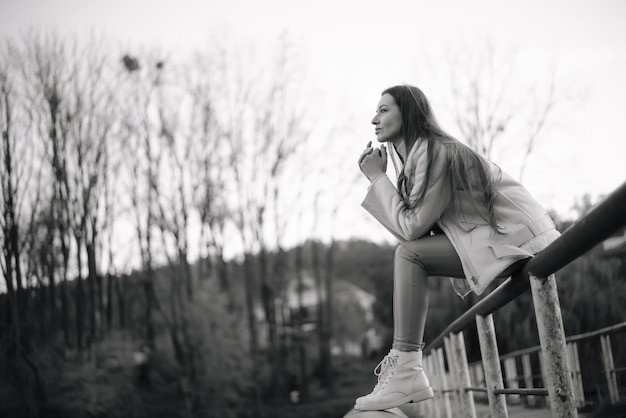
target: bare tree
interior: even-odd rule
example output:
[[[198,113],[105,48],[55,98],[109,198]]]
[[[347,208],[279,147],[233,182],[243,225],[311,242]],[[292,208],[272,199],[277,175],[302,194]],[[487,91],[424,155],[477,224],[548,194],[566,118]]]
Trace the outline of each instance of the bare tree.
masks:
[[[97,270],[97,250],[102,247],[100,235],[103,224],[101,207],[107,146],[114,126],[113,117],[113,99],[110,81],[107,77],[106,59],[102,52],[102,40],[93,39],[84,46],[75,45],[70,60],[72,78],[68,86],[67,96],[65,100],[63,125],[68,137],[68,157],[70,161],[68,176],[75,196],[72,200],[72,220],[77,253],[78,281],[82,281],[82,268],[84,263],[82,255],[86,255],[88,298],[87,314],[89,321],[88,343],[93,342],[99,335],[97,319],[104,315],[102,276]]]
[[[503,50],[499,49],[491,42],[486,42],[482,48],[455,49],[448,54],[447,63],[449,67],[449,73],[447,79],[452,96],[450,110],[462,139],[472,148],[488,159],[501,158],[504,153],[519,164],[519,178],[522,178],[529,159],[536,146],[545,135],[555,116],[555,109],[570,100],[557,80],[554,68],[542,76],[531,76],[521,73],[519,54],[515,49]]]
[[[221,290],[227,295],[229,310],[234,311],[235,303],[224,254],[226,243],[226,226],[229,219],[225,180],[228,169],[224,151],[223,131],[214,108],[214,91],[221,88],[213,78],[217,70],[209,56],[197,55],[191,68],[187,72],[186,86],[190,100],[189,130],[187,134],[192,144],[192,149],[188,161],[191,167],[191,187],[194,198],[193,204],[200,217],[201,227],[199,239],[200,253],[206,262],[201,264],[201,277],[209,276],[215,268]],[[208,271],[204,271],[204,266],[208,267]]]
[[[279,375],[278,336],[275,299],[278,293],[276,277],[277,262],[269,257],[270,250],[280,248],[280,235],[273,237],[285,230],[283,225],[271,225],[280,221],[281,213],[286,220],[290,206],[287,199],[281,196],[289,194],[283,192],[285,176],[293,176],[293,172],[286,171],[286,164],[297,148],[305,142],[308,135],[303,125],[303,115],[298,105],[298,95],[300,88],[299,74],[288,39],[284,36],[280,41],[276,61],[271,64],[267,90],[258,96],[260,99],[255,127],[258,137],[253,143],[252,171],[256,174],[253,185],[255,190],[251,208],[257,215],[257,220],[250,223],[254,238],[258,246],[260,293],[268,329],[269,343],[269,361],[272,366],[272,377],[271,386],[275,388],[276,382],[284,378]]]
[[[2,256],[0,260],[3,275],[5,279],[7,295],[7,316],[10,329],[10,340],[14,344],[19,344],[20,338],[20,319],[18,314],[19,300],[22,296],[20,290],[22,286],[22,280],[20,267],[18,214],[16,209],[18,194],[18,178],[15,172],[17,167],[14,155],[16,147],[16,141],[13,136],[13,130],[14,94],[12,90],[9,69],[5,63],[0,69],[0,109],[2,141],[1,151],[2,161],[0,165],[2,196],[2,213],[0,219],[2,246]]]
[[[307,149],[300,164],[303,168],[300,183],[309,185],[308,194],[313,198],[312,202],[305,200],[304,206],[300,208],[303,217],[307,216],[312,219],[311,230],[307,231],[311,244],[313,273],[315,280],[317,296],[317,329],[319,360],[319,369],[322,385],[330,394],[334,394],[335,388],[332,367],[331,344],[333,337],[334,251],[337,220],[342,209],[348,207],[346,201],[363,175],[356,169],[351,174],[346,175],[345,156],[350,150],[339,150],[340,144],[350,144],[341,137],[352,134],[341,121],[335,121],[328,128],[329,132],[317,132],[327,140],[318,145],[321,151]],[[337,161],[327,156],[322,159],[306,157],[310,155],[324,155],[323,150],[333,147],[338,151],[334,155]],[[326,179],[341,179],[337,182],[330,182]]]
[[[105,305],[101,310],[106,320],[106,330],[111,332],[113,324],[114,299],[114,291],[115,287],[120,285],[117,276],[117,268],[114,260],[115,246],[114,242],[116,210],[120,205],[116,205],[117,197],[117,178],[114,173],[119,172],[121,156],[117,149],[108,140],[104,145],[104,152],[102,176],[103,176],[101,185],[102,189],[101,200],[103,207],[103,211],[102,215],[103,221],[103,230],[100,253],[103,263],[106,263],[106,294],[100,300],[105,299]],[[120,319],[121,325],[124,326],[123,321],[123,317],[121,314]]]
[[[149,350],[156,350],[154,316],[157,301],[154,289],[155,247],[153,240],[157,208],[155,188],[158,183],[158,141],[150,117],[150,113],[158,75],[155,67],[149,66],[142,72],[138,58],[125,54],[122,60],[123,69],[126,73],[125,83],[119,93],[118,100],[124,111],[121,116],[125,158],[123,163],[129,174],[127,178],[130,182],[124,185],[128,193],[140,255],[143,278],[142,283],[145,300],[144,324],[145,328],[145,343]]]
[[[189,329],[189,322],[186,308],[193,299],[193,280],[189,259],[189,250],[190,212],[193,208],[194,187],[191,179],[194,175],[188,162],[192,160],[195,148],[192,135],[186,135],[181,126],[186,120],[182,115],[185,110],[181,104],[185,89],[169,80],[168,76],[176,78],[175,69],[165,70],[165,62],[161,60],[155,64],[158,74],[156,86],[157,94],[158,122],[160,126],[159,145],[162,155],[159,159],[164,161],[160,173],[160,181],[156,190],[158,213],[156,220],[161,232],[162,248],[170,265],[176,268],[170,279],[170,316],[168,321],[171,339],[174,346],[177,360],[184,372],[181,384],[186,402],[186,415],[193,415],[194,397],[191,390],[197,386],[196,360],[198,356],[193,344]]]
[[[157,84],[158,120],[160,127],[160,148],[163,152],[164,167],[160,171],[167,181],[161,183],[161,191],[165,188],[166,192],[157,194],[159,213],[158,221],[161,225],[161,230],[171,234],[176,255],[175,261],[182,271],[182,283],[188,299],[193,299],[193,286],[188,257],[189,247],[190,210],[193,206],[193,192],[191,184],[192,173],[188,170],[188,162],[192,159],[193,146],[192,137],[184,134],[180,127],[182,121],[180,104],[183,91],[168,85],[163,87],[164,61],[160,61],[155,64],[159,72],[159,76]],[[177,290],[178,297],[182,300],[182,290]]]
[[[23,324],[29,324],[29,313],[25,291],[25,279],[22,266],[30,264],[25,259],[23,251],[25,241],[20,230],[20,211],[24,206],[25,186],[28,182],[30,165],[26,152],[28,145],[20,136],[20,130],[16,121],[16,116],[19,112],[17,95],[14,88],[18,71],[9,60],[1,60],[0,65],[0,131],[1,135],[0,154],[0,187],[3,197],[0,203],[0,241],[2,245],[2,253],[0,257],[0,265],[5,282],[7,295],[6,315],[7,337],[1,346],[8,361],[8,380],[12,382],[26,400],[27,412],[29,416],[37,414],[29,400],[45,401],[46,394],[44,384],[38,368],[23,345],[30,341],[30,336],[22,331]],[[2,51],[7,59],[11,52],[6,49]],[[35,381],[34,391],[30,383],[32,377]],[[32,204],[30,209],[36,213],[36,205]]]
[[[23,85],[19,68],[19,52],[15,44],[8,44],[4,52],[10,67],[11,87],[5,91],[5,106],[7,113],[5,134],[7,135],[5,166],[7,175],[5,200],[13,196],[12,206],[15,211],[17,226],[15,247],[22,284],[19,288],[32,290],[45,302],[36,304],[36,317],[31,312],[29,298],[17,297],[20,304],[20,315],[26,323],[36,322],[41,338],[45,337],[47,329],[55,329],[57,325],[55,284],[54,275],[56,260],[54,253],[53,234],[44,201],[48,200],[45,191],[48,187],[43,175],[44,169],[40,160],[40,148],[34,140],[20,86]],[[10,168],[10,159],[15,163],[15,167]],[[15,189],[9,186],[14,179]]]
[[[232,193],[233,200],[230,204],[234,226],[239,236],[243,251],[244,294],[249,334],[249,348],[252,366],[253,390],[257,415],[260,402],[260,394],[258,386],[259,368],[258,354],[259,350],[259,342],[257,320],[255,308],[256,290],[256,270],[253,265],[254,261],[252,255],[256,250],[250,225],[256,221],[256,215],[252,206],[252,182],[255,175],[251,161],[255,159],[250,150],[252,142],[250,136],[254,129],[254,114],[251,101],[253,81],[246,77],[242,69],[237,67],[232,57],[228,57],[226,49],[221,49],[218,55],[222,61],[216,70],[214,85],[222,86],[218,93],[225,101],[221,101],[215,96],[216,110],[222,111],[216,115],[219,119],[222,133],[221,137],[227,147],[226,156],[228,171],[229,187],[225,193]]]
[[[205,213],[220,213],[226,205],[239,239],[240,250],[243,254],[245,299],[253,367],[257,368],[259,347],[258,322],[267,327],[267,354],[272,373],[272,382],[280,381],[280,372],[275,366],[278,360],[278,331],[276,298],[279,294],[276,275],[281,265],[270,253],[279,246],[276,234],[284,231],[284,226],[276,226],[276,220],[284,218],[287,210],[281,189],[290,173],[286,172],[287,164],[297,146],[303,143],[307,135],[302,125],[302,109],[298,94],[300,73],[294,64],[293,53],[286,41],[281,41],[277,55],[266,62],[258,55],[242,53],[240,48],[236,57],[223,45],[218,45],[210,63],[210,78],[206,80],[203,115],[213,138],[206,138],[210,145],[217,144],[211,155],[220,161],[205,192],[220,191],[227,197],[224,201],[213,199],[204,203],[212,204],[215,211]],[[255,310],[259,301],[265,321],[260,322]],[[219,233],[219,215],[214,231]],[[258,369],[253,371],[255,382]]]
[[[36,136],[41,142],[44,161],[49,165],[51,197],[48,217],[54,235],[48,238],[53,242],[59,242],[51,248],[59,248],[61,259],[59,273],[61,284],[61,321],[66,345],[71,345],[70,315],[69,310],[70,304],[67,284],[71,252],[72,218],[70,201],[72,197],[68,175],[67,145],[68,141],[66,128],[63,124],[63,105],[69,73],[66,63],[66,47],[61,39],[57,35],[31,32],[23,40],[24,48],[19,53],[20,68],[24,82],[24,93],[30,123],[37,128]],[[76,301],[77,316],[75,325],[76,343],[81,344],[83,331],[83,306],[82,287],[77,286]],[[53,260],[48,273],[57,275]],[[55,276],[48,279],[54,282]]]
[[[52,174],[52,195],[49,218],[56,233],[47,237],[51,243],[60,242],[62,261],[61,269],[62,291],[62,320],[66,343],[70,343],[67,283],[71,257],[75,257],[74,266],[77,272],[74,303],[75,309],[75,342],[80,347],[85,341],[92,342],[97,336],[96,318],[103,313],[103,297],[101,277],[97,270],[97,251],[100,246],[99,233],[103,226],[100,207],[106,146],[113,125],[111,88],[106,76],[105,58],[101,48],[93,48],[103,41],[92,39],[86,44],[66,40],[53,33],[31,33],[25,40],[25,48],[22,54],[22,70],[31,117],[42,141],[45,156]],[[87,271],[87,299],[85,294],[83,273],[85,266]],[[50,263],[49,275],[55,274],[54,263]],[[90,325],[86,334],[84,325]]]

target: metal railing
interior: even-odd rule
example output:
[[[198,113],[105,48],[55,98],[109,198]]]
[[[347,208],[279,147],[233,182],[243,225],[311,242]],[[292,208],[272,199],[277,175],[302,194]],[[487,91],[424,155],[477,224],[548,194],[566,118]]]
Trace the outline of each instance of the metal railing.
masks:
[[[598,340],[601,348],[600,357],[602,361],[603,371],[609,394],[609,399],[612,404],[618,403],[619,395],[616,374],[626,371],[626,368],[616,368],[613,360],[611,342],[611,336],[626,333],[626,321],[614,325],[593,331],[572,336],[566,338],[569,364],[573,382],[576,407],[582,407],[586,402],[580,363],[578,354],[579,350],[579,344],[593,340]],[[534,388],[533,384],[536,379],[543,379],[542,373],[537,374],[533,372],[531,356],[536,356],[541,369],[541,346],[536,346],[514,351],[500,356],[500,360],[504,367],[504,380],[508,389],[493,392],[513,395],[508,397],[509,403],[520,403],[519,394],[528,395],[526,402],[528,406],[536,406],[534,395],[546,396],[549,392],[544,388]],[[472,381],[476,384],[484,383],[482,360],[469,365]],[[486,392],[486,388],[474,387],[470,389],[477,392]],[[518,374],[520,363],[522,374]],[[519,388],[520,381],[525,387]]]
[[[572,352],[565,337],[554,273],[585,253],[621,228],[626,224],[626,182],[563,233],[559,238],[529,261],[517,272],[455,320],[424,349],[425,364],[433,376],[433,387],[437,388],[438,395],[443,397],[449,402],[435,403],[435,416],[451,416],[449,397],[454,397],[460,413],[471,418],[476,416],[473,392],[487,392],[491,417],[508,417],[505,395],[548,395],[552,415],[556,417],[577,417],[576,393],[580,391],[573,383],[580,370],[569,366],[569,357],[577,357],[577,352]],[[540,342],[542,372],[545,388],[504,388],[494,324],[492,314],[530,288],[532,295]],[[472,387],[462,331],[475,322],[477,326],[486,387]],[[443,353],[444,347],[450,373],[446,375]],[[603,343],[603,350],[610,356],[610,344]]]

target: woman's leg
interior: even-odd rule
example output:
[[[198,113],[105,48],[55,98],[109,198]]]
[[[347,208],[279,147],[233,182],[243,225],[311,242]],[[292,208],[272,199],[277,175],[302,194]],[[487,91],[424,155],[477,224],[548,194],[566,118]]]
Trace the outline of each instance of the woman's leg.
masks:
[[[459,257],[447,238],[443,234],[426,237],[401,244],[396,251],[394,263],[394,339],[392,349],[375,370],[379,377],[378,383],[370,394],[356,399],[356,409],[373,410],[389,409],[410,402],[419,402],[433,397],[434,393],[424,372],[422,362],[422,352],[424,328],[428,306],[428,275],[462,276],[463,272]]]
[[[402,243],[396,250],[394,262],[394,331],[393,348],[400,351],[416,351],[422,349],[424,331],[428,307],[428,276],[463,277],[463,271],[461,262],[453,246],[444,234],[438,234]]]
[[[424,330],[428,306],[428,276],[464,277],[461,261],[446,235],[438,234],[402,243],[396,251],[394,262],[394,337],[392,349],[375,370],[380,379],[371,394],[356,399],[355,408],[366,410],[382,410],[402,405],[408,402],[419,402],[433,397],[434,393],[423,369],[422,351]]]

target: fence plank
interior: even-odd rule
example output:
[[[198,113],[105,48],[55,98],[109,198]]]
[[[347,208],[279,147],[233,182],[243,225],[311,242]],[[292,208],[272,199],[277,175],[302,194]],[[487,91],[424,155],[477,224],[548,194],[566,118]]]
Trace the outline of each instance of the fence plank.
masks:
[[[522,355],[522,364],[524,379],[525,387],[529,389],[533,389],[534,387],[532,368],[530,357],[530,354],[527,353]],[[526,397],[526,401],[527,405],[531,407],[535,405],[535,395],[530,395]]]
[[[477,387],[486,387],[486,385],[482,361],[470,365],[471,376],[472,382],[472,386]],[[474,392],[474,396],[475,400],[484,401],[488,402],[487,391],[483,392]]]
[[[518,374],[517,375],[516,359],[515,357],[511,357],[504,360],[504,365],[505,375],[507,384],[507,388],[514,389],[519,389]],[[520,395],[509,395],[508,399],[511,404],[520,404]]]
[[[609,390],[610,399],[612,404],[616,404],[619,400],[619,393],[618,389],[613,356],[611,344],[609,335],[605,335],[600,337],[602,352],[602,358],[606,377]]]
[[[459,382],[459,395],[461,403],[462,411],[459,416],[465,416],[469,418],[476,418],[476,413],[473,392],[465,390],[467,388],[471,386],[471,382],[463,332],[451,335],[452,347],[455,353],[454,356],[457,381]]]
[[[452,347],[451,337],[455,334],[451,334],[444,338],[444,346],[449,368],[449,372],[447,380],[448,382],[448,392],[451,405],[451,410],[454,417],[460,416],[462,409],[459,386],[460,384],[455,374],[456,365],[455,352]]]
[[[442,410],[445,411],[445,416],[448,418],[452,418],[452,409],[450,395],[447,391],[450,387],[448,380],[445,368],[443,348],[439,348],[435,350],[436,361],[437,367],[439,371],[439,377],[441,380],[442,397],[442,401],[443,405]]]
[[[440,386],[439,383],[439,378],[434,359],[434,355],[425,356],[423,360],[424,364],[424,369],[435,394],[435,398],[429,401],[421,402],[417,402],[419,415],[440,418],[441,418],[437,391]]]
[[[578,344],[574,342],[574,343],[567,343],[568,351],[568,356],[570,368],[572,373],[572,377],[574,388],[574,394],[576,405],[579,407],[584,405],[585,401],[584,390],[582,376],[579,359],[578,350]]]

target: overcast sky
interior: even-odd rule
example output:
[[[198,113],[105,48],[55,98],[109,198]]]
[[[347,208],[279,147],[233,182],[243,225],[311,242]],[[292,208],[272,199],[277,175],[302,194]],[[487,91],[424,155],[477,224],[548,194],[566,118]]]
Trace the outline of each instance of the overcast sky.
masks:
[[[626,75],[626,2],[618,0],[534,0],[512,1],[480,0],[403,1],[279,0],[229,0],[225,1],[195,0],[0,0],[0,35],[14,36],[27,27],[57,28],[60,32],[82,36],[92,29],[126,45],[153,47],[184,53],[203,46],[211,34],[224,32],[257,44],[268,44],[286,30],[301,49],[322,103],[339,100],[355,129],[347,138],[348,170],[355,170],[355,160],[366,142],[374,137],[369,122],[382,89],[396,83],[418,84],[437,103],[436,63],[442,52],[481,45],[487,39],[503,50],[514,47],[518,52],[520,72],[530,77],[537,72],[539,80],[547,80],[540,72],[555,67],[560,85],[574,85],[581,102],[566,108],[536,150],[524,176],[524,183],[545,206],[566,214],[576,198],[588,192],[595,196],[612,191],[626,180],[626,134],[621,125],[625,117]],[[434,108],[446,128],[455,133],[451,127],[445,126],[446,115]],[[357,192],[353,205],[358,206],[363,193]]]

